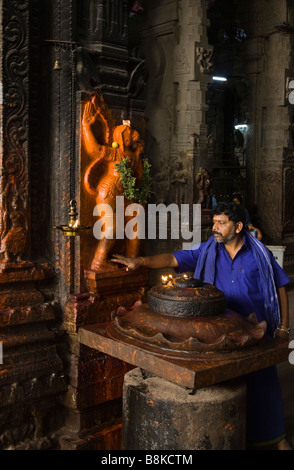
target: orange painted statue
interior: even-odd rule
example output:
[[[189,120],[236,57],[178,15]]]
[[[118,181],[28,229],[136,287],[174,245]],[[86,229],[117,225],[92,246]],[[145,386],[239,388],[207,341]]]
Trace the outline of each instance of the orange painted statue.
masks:
[[[82,122],[82,129],[84,145],[91,162],[85,172],[84,179],[85,190],[96,199],[96,204],[108,204],[114,213],[110,222],[113,233],[113,239],[101,238],[98,243],[92,263],[91,269],[117,269],[113,262],[108,261],[108,256],[116,241],[115,237],[116,229],[116,196],[124,196],[124,189],[120,180],[120,173],[115,165],[127,157],[133,177],[134,176],[138,184],[142,178],[143,168],[142,156],[144,149],[144,143],[140,138],[138,131],[132,129],[129,122],[120,125],[111,129],[110,119],[107,118],[107,111],[100,95],[94,95],[93,99],[85,104]],[[125,238],[126,256],[135,258],[139,253],[139,238],[129,239]],[[104,231],[107,232],[107,217],[104,217],[105,223]],[[133,202],[125,199],[125,208]],[[133,216],[130,216],[124,220],[125,224]]]

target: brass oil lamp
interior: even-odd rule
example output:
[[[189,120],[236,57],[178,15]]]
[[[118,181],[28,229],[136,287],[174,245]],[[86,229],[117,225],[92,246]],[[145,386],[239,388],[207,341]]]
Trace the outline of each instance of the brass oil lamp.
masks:
[[[91,226],[87,226],[79,224],[78,216],[77,207],[76,209],[77,204],[75,200],[71,200],[70,202],[68,216],[69,216],[68,223],[67,225],[60,225],[52,227],[55,229],[61,230],[63,235],[67,237],[73,237],[80,236],[81,232],[81,231],[86,230],[91,228]]]

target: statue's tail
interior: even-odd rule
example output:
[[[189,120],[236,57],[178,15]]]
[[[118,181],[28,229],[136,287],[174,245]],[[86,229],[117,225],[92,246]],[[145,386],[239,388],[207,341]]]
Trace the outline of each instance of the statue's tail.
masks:
[[[98,183],[99,179],[98,174],[99,170],[99,166],[101,166],[101,162],[94,162],[89,165],[89,166],[86,171],[84,177],[84,186],[87,192],[92,196],[97,197],[99,191],[98,190]]]

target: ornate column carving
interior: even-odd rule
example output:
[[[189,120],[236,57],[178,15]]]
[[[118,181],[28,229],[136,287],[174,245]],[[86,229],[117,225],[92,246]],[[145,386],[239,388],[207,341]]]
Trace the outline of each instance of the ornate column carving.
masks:
[[[9,1],[3,0],[1,4],[2,11],[1,24],[1,81],[3,96],[1,104],[1,114],[0,203],[1,215],[0,236],[1,240],[0,283],[1,300],[0,305],[0,338],[3,349],[3,363],[0,367],[1,422],[0,441],[0,449],[44,449],[52,446],[51,435],[54,429],[50,416],[55,405],[51,396],[62,391],[66,388],[62,362],[56,351],[56,335],[48,329],[46,322],[56,320],[56,306],[49,288],[54,272],[48,263],[33,260],[33,255],[40,257],[43,243],[36,249],[38,237],[36,233],[40,227],[40,219],[44,217],[42,199],[43,195],[39,194],[37,204],[34,190],[42,184],[42,176],[37,176],[43,166],[36,129],[40,132],[40,123],[37,118],[38,114],[38,103],[36,99],[39,81],[34,61],[38,62],[39,38],[36,29],[38,22],[38,2],[34,0]],[[34,236],[31,229],[33,219]]]
[[[3,2],[3,18],[2,33],[5,38],[2,45],[2,69],[1,77],[3,96],[1,123],[2,127],[2,141],[1,164],[2,171],[1,182],[1,252],[6,264],[12,256],[18,263],[24,256],[28,256],[30,252],[30,224],[29,179],[28,173],[29,163],[29,127],[28,122],[29,86],[27,78],[29,74],[29,41],[28,37],[29,21],[29,1],[20,2]]]

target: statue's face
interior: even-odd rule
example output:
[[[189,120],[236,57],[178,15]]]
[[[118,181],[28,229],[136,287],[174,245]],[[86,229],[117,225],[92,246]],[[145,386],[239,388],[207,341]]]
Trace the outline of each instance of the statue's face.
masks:
[[[120,146],[123,145],[123,147],[129,147],[140,140],[140,136],[139,132],[126,125],[121,125],[117,127],[116,127],[113,134],[113,137],[116,142],[119,142]]]

